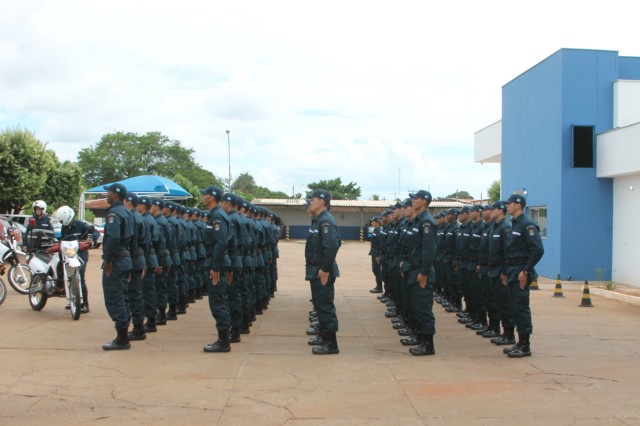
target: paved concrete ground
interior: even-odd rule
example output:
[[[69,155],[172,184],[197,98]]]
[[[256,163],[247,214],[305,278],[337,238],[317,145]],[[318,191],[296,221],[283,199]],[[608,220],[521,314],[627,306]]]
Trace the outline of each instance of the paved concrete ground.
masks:
[[[535,334],[532,338],[533,358],[509,359],[498,348],[457,323],[455,317],[436,305],[437,328],[435,357],[411,357],[383,315],[384,307],[367,291],[373,286],[366,244],[346,243],[339,252],[342,275],[337,284],[336,301],[340,322],[340,356],[311,356],[306,334],[309,291],[303,277],[303,242],[281,242],[279,291],[265,314],[228,354],[205,354],[201,347],[214,340],[214,325],[205,299],[191,306],[188,313],[142,342],[134,342],[131,351],[104,352],[100,345],[115,337],[100,291],[99,251],[93,252],[89,268],[91,313],[73,322],[61,299],[50,300],[42,312],[31,311],[27,298],[10,290],[7,300],[0,308],[0,424],[55,424],[70,423],[127,424],[315,425],[510,424],[597,425],[640,424],[640,307],[592,295],[594,308],[580,308],[580,283],[564,285],[565,298],[552,298],[555,281],[541,280],[541,290],[532,294]]]

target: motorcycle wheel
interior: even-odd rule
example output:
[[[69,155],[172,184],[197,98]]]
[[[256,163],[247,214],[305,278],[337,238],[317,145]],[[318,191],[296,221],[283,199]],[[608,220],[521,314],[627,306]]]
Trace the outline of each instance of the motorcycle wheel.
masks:
[[[69,298],[71,315],[73,320],[77,320],[80,318],[81,294],[79,274],[75,273],[70,279],[69,287],[70,293]]]
[[[43,309],[46,304],[48,296],[44,290],[45,285],[46,275],[37,274],[32,276],[31,284],[29,288],[29,302],[33,310],[39,311]]]
[[[26,265],[20,264],[15,264],[10,267],[8,274],[8,279],[11,286],[14,290],[21,294],[29,294],[29,290],[31,279],[31,272],[30,268]]]
[[[7,292],[6,287],[4,282],[0,277],[0,305],[5,301]]]

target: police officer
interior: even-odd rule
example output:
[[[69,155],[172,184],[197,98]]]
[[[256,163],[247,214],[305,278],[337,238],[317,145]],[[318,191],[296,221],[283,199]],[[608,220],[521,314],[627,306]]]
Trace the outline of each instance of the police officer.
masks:
[[[380,232],[380,216],[373,216],[370,220],[370,224],[373,229],[369,235],[370,247],[369,255],[371,256],[372,271],[377,285],[369,291],[376,294],[383,292],[382,287],[382,279],[380,265],[378,258],[379,246],[379,241],[378,237]]]
[[[32,205],[33,215],[34,220],[35,218],[35,224],[31,219],[27,225],[27,229],[26,233],[27,235],[34,229],[41,229],[46,230],[53,231],[53,227],[50,221],[50,217],[46,214],[47,206],[46,202],[42,200],[36,200]],[[25,253],[30,248],[25,245],[24,249]],[[28,237],[26,241],[29,241]]]
[[[329,211],[331,198],[331,194],[327,191],[322,189],[317,189],[311,194],[309,207],[309,211],[314,219],[305,248],[306,268],[306,280],[310,281],[313,299],[320,325],[321,334],[317,338],[318,345],[313,347],[312,354],[339,354],[336,336],[338,329],[338,322],[334,302],[335,291],[334,286],[335,280],[339,275],[339,270],[335,259],[341,243],[336,221]]]
[[[509,295],[509,301],[514,320],[518,331],[518,343],[510,349],[503,350],[511,358],[518,358],[531,356],[530,337],[533,328],[529,303],[530,293],[529,288],[531,281],[538,278],[534,267],[542,257],[544,252],[538,226],[528,217],[524,213],[524,208],[527,204],[524,195],[512,194],[506,202],[508,212],[512,217],[512,225],[506,247],[506,271],[501,277],[504,284],[508,285]]]
[[[180,281],[182,273],[181,258],[180,254],[182,246],[184,243],[184,234],[180,234],[180,226],[176,218],[173,214],[176,208],[176,204],[171,201],[165,201],[164,206],[163,213],[171,231],[171,240],[168,246],[172,257],[172,264],[167,277],[167,299],[169,308],[166,316],[166,320],[174,321],[177,320],[177,307],[179,300]]]
[[[210,310],[215,320],[218,333],[218,340],[203,347],[204,352],[230,352],[230,332],[231,322],[227,296],[227,284],[225,274],[224,263],[228,240],[229,218],[219,205],[223,194],[219,187],[210,186],[200,191],[203,197],[203,204],[210,209],[210,217],[207,226],[205,241],[209,274],[208,293]]]
[[[143,280],[147,267],[145,254],[148,250],[150,243],[148,239],[146,221],[137,210],[138,198],[136,194],[128,193],[124,201],[124,205],[132,214],[134,225],[134,234],[131,247],[132,269],[129,283],[126,287],[128,305],[133,325],[133,329],[129,334],[129,341],[140,340],[146,340],[146,335],[144,325],[145,313],[143,289]]]
[[[128,333],[129,317],[126,304],[126,287],[132,267],[131,251],[132,239],[134,235],[134,225],[131,213],[124,207],[123,202],[127,192],[126,187],[118,183],[103,187],[107,190],[107,200],[110,206],[107,215],[104,232],[103,243],[103,271],[102,282],[105,304],[108,313],[114,322],[117,333],[117,337],[110,343],[103,345],[103,350],[121,350],[130,348]]]
[[[162,270],[158,258],[161,251],[161,239],[159,225],[151,213],[152,205],[152,201],[150,197],[146,196],[139,196],[137,210],[142,216],[146,225],[147,242],[148,246],[145,254],[146,258],[146,272],[143,279],[143,287],[144,313],[147,320],[144,326],[146,333],[157,331],[155,320],[158,312],[157,306],[155,282],[156,275],[161,274]]]
[[[225,193],[222,198],[221,207],[228,216],[230,221],[229,223],[228,242],[227,250],[229,258],[229,263],[226,276],[228,286],[227,290],[231,321],[230,340],[231,343],[241,342],[240,331],[243,321],[243,311],[242,290],[240,287],[240,277],[242,270],[242,254],[246,239],[245,232],[239,215],[236,209],[236,198],[234,194],[229,193]]]
[[[155,282],[156,296],[156,304],[158,311],[155,321],[156,326],[166,325],[167,318],[166,312],[168,301],[168,289],[169,273],[173,264],[172,252],[174,243],[173,229],[166,219],[164,211],[164,200],[160,198],[153,198],[150,212],[156,221],[160,233],[158,246],[159,254],[158,262],[161,269],[156,272]]]

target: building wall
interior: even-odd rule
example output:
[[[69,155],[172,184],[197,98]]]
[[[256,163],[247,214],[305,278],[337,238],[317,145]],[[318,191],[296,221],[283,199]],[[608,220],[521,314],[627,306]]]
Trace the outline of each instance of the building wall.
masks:
[[[640,122],[640,81],[636,80],[619,80],[614,83],[614,127],[622,127]]]
[[[615,282],[633,285],[640,285],[640,263],[637,258],[640,251],[640,241],[638,227],[634,225],[637,221],[638,213],[640,206],[640,175],[633,175],[614,178],[614,207],[612,256],[613,260],[612,271],[612,278]]]
[[[285,225],[289,225],[289,239],[306,239],[311,222],[311,218],[305,210],[301,207],[291,207],[269,206],[269,209],[275,212],[282,220]],[[339,231],[342,239],[347,240],[360,240],[361,216],[361,211],[340,211],[332,208],[331,212],[334,216],[338,225]],[[365,223],[372,214],[364,212],[362,217]]]
[[[544,240],[545,254],[537,268],[540,274],[551,277],[560,274],[563,278],[593,279],[595,267],[600,267],[605,271],[611,271],[611,257],[613,198],[612,180],[596,178],[596,168],[571,168],[572,148],[572,125],[594,125],[596,133],[610,130],[613,124],[613,83],[618,77],[618,52],[585,50],[562,49],[524,73],[503,87],[503,137],[502,196],[506,197],[516,190],[526,190],[527,203],[531,206],[547,206],[548,235]],[[598,217],[597,225],[591,223],[586,217]]]
[[[527,204],[531,206],[547,206],[548,224],[547,238],[543,239],[545,254],[536,269],[542,275],[553,277],[560,272],[561,244],[561,178],[562,174],[561,159],[562,135],[562,54],[558,52],[510,82],[503,87],[502,100],[503,117],[502,122],[502,165],[501,186],[502,198],[506,199],[513,191],[526,191]]]

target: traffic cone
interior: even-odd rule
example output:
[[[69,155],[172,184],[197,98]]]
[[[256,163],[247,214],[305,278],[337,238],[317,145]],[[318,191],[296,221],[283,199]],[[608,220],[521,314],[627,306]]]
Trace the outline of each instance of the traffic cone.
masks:
[[[592,307],[594,306],[591,301],[590,294],[589,286],[587,281],[585,281],[583,289],[582,301],[581,302],[580,307]]]
[[[553,297],[560,297],[564,298],[560,274],[557,275],[556,283],[554,291]]]
[[[530,290],[539,290],[539,288],[537,280],[533,280],[535,281],[532,281],[529,287]]]

